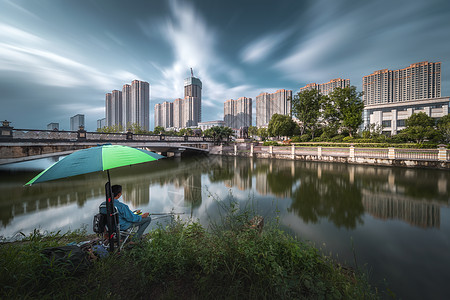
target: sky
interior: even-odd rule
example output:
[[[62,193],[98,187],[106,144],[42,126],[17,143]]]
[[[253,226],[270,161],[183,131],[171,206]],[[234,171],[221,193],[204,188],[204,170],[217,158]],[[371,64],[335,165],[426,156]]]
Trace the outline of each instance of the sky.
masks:
[[[353,0],[265,0],[215,1],[211,0],[181,1],[133,0],[127,1],[105,0],[0,0],[0,120],[9,120],[14,128],[33,129],[46,129],[47,123],[58,122],[61,130],[70,130],[70,116],[84,113],[87,131],[96,131],[96,120],[105,117],[105,94],[136,79],[150,82],[150,128],[154,128],[154,104],[184,97],[183,80],[190,76],[190,67],[202,83],[202,121],[223,120],[223,105],[226,100],[250,96],[254,101],[261,92],[274,92],[279,89],[289,89],[296,93],[307,83],[323,83],[335,78],[349,78],[352,85],[362,91],[362,77],[380,69],[400,69],[421,61],[442,62],[442,96],[450,96],[450,0],[379,0],[375,1]]]

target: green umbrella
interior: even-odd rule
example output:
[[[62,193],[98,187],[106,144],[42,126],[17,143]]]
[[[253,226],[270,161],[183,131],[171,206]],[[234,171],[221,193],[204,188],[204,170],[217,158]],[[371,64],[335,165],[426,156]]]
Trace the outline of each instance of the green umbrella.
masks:
[[[118,226],[115,226],[115,220],[113,216],[113,204],[110,179],[109,169],[141,163],[154,161],[165,157],[153,152],[121,145],[103,145],[77,151],[65,157],[46,169],[29,181],[26,185],[30,185],[42,182],[79,175],[99,171],[107,171],[108,177],[108,181],[105,186],[107,210],[107,222],[109,231],[110,247],[110,251],[114,251],[114,243],[111,241],[114,234],[113,227],[116,228],[117,243],[120,244],[119,240]]]
[[[99,171],[103,171],[119,167],[147,162],[154,161],[164,157],[158,154],[148,151],[131,147],[118,145],[101,145],[103,146],[94,147],[77,151],[65,157],[37,175],[26,184],[27,185],[83,174]]]

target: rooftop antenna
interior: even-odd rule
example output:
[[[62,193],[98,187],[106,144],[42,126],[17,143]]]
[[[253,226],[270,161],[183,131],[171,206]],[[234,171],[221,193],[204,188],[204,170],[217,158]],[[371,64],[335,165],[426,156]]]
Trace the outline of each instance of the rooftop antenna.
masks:
[[[193,72],[192,68],[190,68],[191,72],[191,77],[193,77]]]

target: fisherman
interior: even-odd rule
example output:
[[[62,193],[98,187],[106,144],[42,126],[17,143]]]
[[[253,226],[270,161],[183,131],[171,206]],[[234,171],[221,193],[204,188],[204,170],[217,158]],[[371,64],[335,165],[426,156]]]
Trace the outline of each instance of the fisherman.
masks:
[[[139,209],[136,213],[132,212],[127,205],[121,202],[122,198],[122,185],[113,185],[111,189],[113,194],[114,201],[114,205],[117,209],[119,218],[120,230],[126,230],[133,226],[139,226],[137,233],[134,235],[133,240],[135,241],[139,241],[145,230],[149,225],[151,221],[151,218],[148,213],[141,213]]]

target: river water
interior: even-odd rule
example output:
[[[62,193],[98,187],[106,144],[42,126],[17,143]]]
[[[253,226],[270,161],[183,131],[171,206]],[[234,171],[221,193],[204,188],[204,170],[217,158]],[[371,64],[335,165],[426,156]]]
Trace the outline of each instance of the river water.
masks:
[[[268,222],[277,220],[283,229],[303,240],[311,242],[343,263],[353,266],[363,266],[368,270],[371,283],[381,289],[388,287],[397,298],[408,299],[447,299],[450,294],[450,172],[439,170],[399,168],[278,160],[209,156],[190,158],[170,159],[111,170],[112,184],[122,184],[124,200],[130,207],[152,212],[185,212],[184,218],[192,216],[207,226],[210,222],[217,222],[224,213],[221,207],[231,198],[238,202],[240,208],[255,210]],[[0,167],[0,237],[11,238],[19,232],[28,234],[37,228],[43,231],[65,231],[86,226],[88,231],[92,233],[92,219],[104,197],[104,186],[107,174],[100,172],[26,187],[22,185],[53,162],[49,159]],[[153,227],[167,219],[162,219],[152,222]]]

